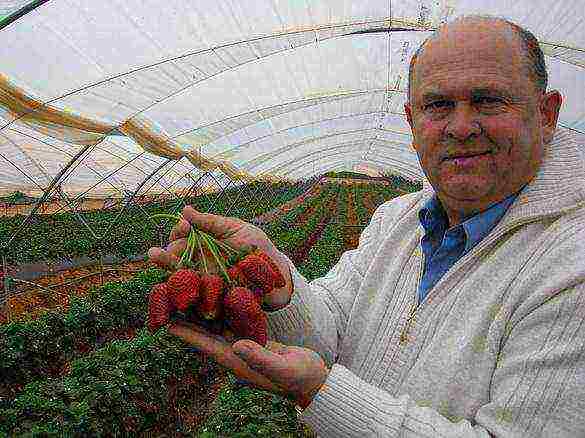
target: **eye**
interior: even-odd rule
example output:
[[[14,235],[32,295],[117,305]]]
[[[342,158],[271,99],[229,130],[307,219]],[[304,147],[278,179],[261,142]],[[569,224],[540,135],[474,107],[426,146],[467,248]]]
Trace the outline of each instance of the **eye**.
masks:
[[[489,96],[478,96],[473,99],[475,104],[483,105],[488,106],[492,106],[499,105],[504,103],[504,101],[502,98],[495,96],[491,96],[487,95]]]
[[[447,109],[452,107],[453,105],[454,104],[450,101],[446,100],[439,100],[427,103],[424,107],[425,110],[430,111],[438,111]]]

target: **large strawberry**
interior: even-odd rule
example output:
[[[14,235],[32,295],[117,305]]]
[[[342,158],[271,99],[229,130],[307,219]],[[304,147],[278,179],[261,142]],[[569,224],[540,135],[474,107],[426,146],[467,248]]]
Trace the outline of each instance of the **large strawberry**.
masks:
[[[197,306],[199,314],[205,319],[212,320],[220,317],[222,309],[222,300],[224,289],[224,281],[218,274],[201,274],[201,296]]]
[[[162,283],[154,286],[151,291],[149,296],[148,317],[148,328],[152,333],[169,322],[169,316],[173,310],[173,306],[169,298],[169,290],[166,283]]]
[[[233,287],[226,295],[223,301],[226,321],[233,330],[235,336],[239,339],[251,339],[265,347],[267,340],[267,322],[266,317],[260,306],[255,293],[248,289],[243,287]]]
[[[287,284],[284,277],[277,265],[266,253],[259,249],[256,249],[252,254],[261,258],[271,267],[274,274],[274,279],[275,287],[280,288],[284,287]]]
[[[227,269],[227,273],[232,281],[236,286],[249,287],[250,283],[248,279],[243,272],[236,264]]]
[[[254,254],[248,254],[243,260],[239,261],[236,265],[244,274],[249,281],[262,291],[263,294],[268,294],[276,287],[276,275],[268,263],[260,257]]]
[[[167,281],[167,283],[169,290],[169,297],[176,308],[182,312],[185,312],[189,306],[197,303],[200,294],[201,284],[201,279],[199,275],[196,271],[188,269],[180,269],[172,274]]]

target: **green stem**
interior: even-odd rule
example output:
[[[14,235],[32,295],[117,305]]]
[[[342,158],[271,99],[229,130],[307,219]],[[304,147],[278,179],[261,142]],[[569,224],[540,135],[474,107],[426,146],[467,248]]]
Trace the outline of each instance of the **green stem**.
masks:
[[[226,250],[239,255],[240,253],[239,251],[233,248],[229,245],[219,240],[214,238],[206,233],[203,233],[209,238],[213,239],[215,242],[217,244]]]
[[[188,236],[186,253],[188,249],[188,260],[190,264],[192,261],[195,244],[195,236],[196,232],[193,230],[191,230]]]
[[[201,244],[201,238],[199,234],[198,234],[196,238],[198,246],[200,251],[203,264],[205,273],[207,273],[209,272],[207,266],[205,255]]]
[[[159,214],[151,215],[150,218],[167,218],[174,219],[178,221],[182,220],[183,219],[181,215],[175,215],[160,213],[162,214]]]
[[[218,265],[228,284],[231,284],[232,282],[225,268],[223,263],[217,253],[217,246],[204,234],[202,234],[202,238],[206,241],[209,249],[216,261]]]

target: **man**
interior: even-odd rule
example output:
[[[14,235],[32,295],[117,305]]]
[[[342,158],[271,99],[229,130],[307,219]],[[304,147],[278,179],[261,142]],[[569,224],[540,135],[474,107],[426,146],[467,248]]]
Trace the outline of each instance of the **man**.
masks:
[[[308,283],[285,256],[278,252],[261,231],[241,221],[198,213],[187,207],[183,217],[235,245],[257,244],[279,262],[282,272],[290,274],[287,285],[267,299],[270,339],[278,341],[263,348],[245,339],[232,344],[196,328],[175,323],[170,330],[259,387],[290,395],[303,410],[301,419],[323,437],[585,437],[585,163],[580,146],[565,132],[555,132],[562,97],[557,91],[546,92],[546,71],[535,38],[515,25],[500,19],[467,17],[444,26],[424,43],[411,64],[408,102],[405,107],[419,160],[427,178],[422,191],[390,200],[377,209],[356,250],[347,252],[326,276]],[[172,264],[189,226],[184,220],[174,229],[169,250],[152,249],[149,256],[160,265]]]

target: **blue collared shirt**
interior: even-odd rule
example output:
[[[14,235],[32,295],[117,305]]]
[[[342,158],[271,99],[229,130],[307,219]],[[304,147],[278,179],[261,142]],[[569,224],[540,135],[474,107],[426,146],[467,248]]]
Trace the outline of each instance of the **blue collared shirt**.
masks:
[[[442,205],[435,194],[419,211],[419,220],[426,231],[421,243],[426,262],[418,293],[419,303],[422,303],[430,290],[450,268],[484,238],[496,226],[520,192],[518,192],[506,198],[482,212],[466,218],[459,224],[447,230],[448,222],[448,217]]]

